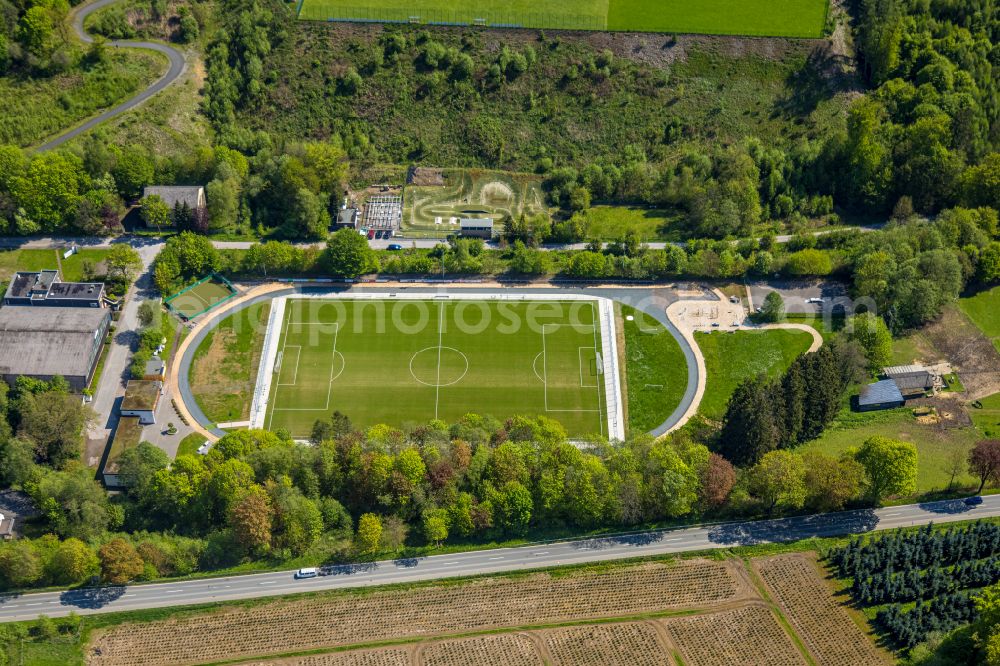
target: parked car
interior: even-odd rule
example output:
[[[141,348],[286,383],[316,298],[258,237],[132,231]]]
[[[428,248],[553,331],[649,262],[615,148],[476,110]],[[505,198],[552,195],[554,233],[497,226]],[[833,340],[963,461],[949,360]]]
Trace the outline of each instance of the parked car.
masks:
[[[968,506],[975,506],[979,505],[983,503],[983,498],[980,496],[975,496],[969,497],[963,500],[964,504]]]
[[[392,243],[387,246],[387,249],[391,251],[399,251],[403,249],[402,245],[401,245],[397,243]]]
[[[319,574],[317,568],[301,568],[294,575],[295,579],[303,579],[317,577]]]
[[[368,233],[368,239],[371,240],[374,238],[375,234],[375,230],[369,230]]]

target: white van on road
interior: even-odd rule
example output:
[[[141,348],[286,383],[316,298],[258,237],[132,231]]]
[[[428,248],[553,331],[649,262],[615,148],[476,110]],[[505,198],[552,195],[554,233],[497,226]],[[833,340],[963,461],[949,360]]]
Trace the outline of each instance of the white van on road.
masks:
[[[316,577],[318,576],[318,572],[317,568],[301,568],[294,575],[295,579],[303,579]]]

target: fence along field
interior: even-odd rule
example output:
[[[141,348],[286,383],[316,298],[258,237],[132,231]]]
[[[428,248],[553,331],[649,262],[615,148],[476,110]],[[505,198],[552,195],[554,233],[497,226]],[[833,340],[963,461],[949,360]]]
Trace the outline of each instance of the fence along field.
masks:
[[[841,608],[810,559],[780,556],[753,560],[753,566],[767,578],[772,591],[780,590],[781,610],[755,587],[741,560],[712,561],[699,559],[617,565],[568,571],[421,584],[407,589],[359,589],[247,606],[229,606],[218,610],[185,612],[172,619],[118,625],[92,634],[86,661],[96,666],[126,663],[179,665],[244,659],[244,666],[471,666],[496,662],[516,666],[657,666],[682,663],[691,666],[791,666],[801,664],[883,664],[882,654]],[[788,633],[814,630],[811,621],[822,621],[827,639],[816,641],[814,633]],[[778,621],[779,611],[790,616],[792,627]],[[790,577],[775,587],[774,576]],[[788,589],[798,587],[803,593],[789,596]],[[369,647],[383,641],[397,643],[382,647]],[[310,651],[316,654],[281,657]]]
[[[442,25],[478,25],[487,27],[580,30],[688,33],[809,38],[822,37],[828,10],[828,0],[652,0],[580,0],[570,3],[554,0],[464,0],[457,3],[444,0],[415,0],[407,4],[396,0],[300,0],[298,17],[305,20]]]

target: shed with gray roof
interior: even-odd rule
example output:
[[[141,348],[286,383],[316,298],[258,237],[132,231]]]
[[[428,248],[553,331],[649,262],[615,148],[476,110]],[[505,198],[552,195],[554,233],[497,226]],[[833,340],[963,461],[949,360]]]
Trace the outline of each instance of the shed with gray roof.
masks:
[[[890,379],[877,382],[862,387],[858,400],[859,411],[871,411],[901,407],[905,405],[905,400],[895,381]]]

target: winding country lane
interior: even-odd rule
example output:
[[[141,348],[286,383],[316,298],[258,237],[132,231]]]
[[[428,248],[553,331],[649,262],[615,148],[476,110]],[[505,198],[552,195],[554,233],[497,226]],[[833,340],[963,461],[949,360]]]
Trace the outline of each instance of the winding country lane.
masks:
[[[161,43],[145,41],[128,41],[114,40],[108,42],[108,46],[114,48],[138,48],[155,51],[165,55],[170,63],[168,71],[159,79],[137,95],[106,110],[38,147],[37,151],[46,151],[57,147],[100,124],[131,109],[136,107],[177,80],[185,70],[186,64],[183,54],[177,49]],[[87,16],[121,0],[98,0],[77,9],[72,20],[72,27],[81,41],[88,44],[95,40],[84,31],[84,23]]]

